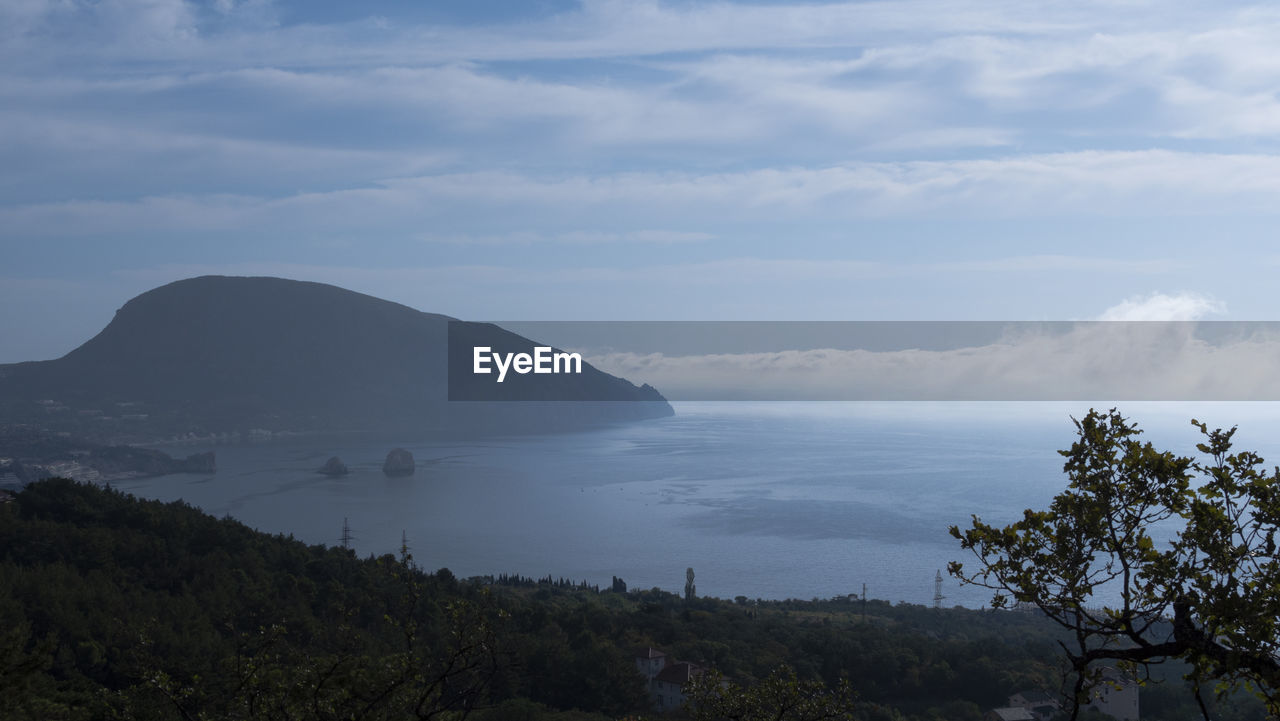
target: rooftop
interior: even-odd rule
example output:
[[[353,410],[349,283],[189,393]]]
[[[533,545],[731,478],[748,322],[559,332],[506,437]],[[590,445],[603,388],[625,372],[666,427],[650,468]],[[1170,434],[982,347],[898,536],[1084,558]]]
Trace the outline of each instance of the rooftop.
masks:
[[[1052,704],[1057,703],[1057,700],[1044,691],[1039,689],[1019,691],[1016,695],[1020,696],[1027,702],[1035,705],[1042,704]]]
[[[656,681],[675,684],[679,685],[683,685],[693,678],[704,673],[705,669],[694,664],[684,662],[680,662],[665,667],[656,677]]]

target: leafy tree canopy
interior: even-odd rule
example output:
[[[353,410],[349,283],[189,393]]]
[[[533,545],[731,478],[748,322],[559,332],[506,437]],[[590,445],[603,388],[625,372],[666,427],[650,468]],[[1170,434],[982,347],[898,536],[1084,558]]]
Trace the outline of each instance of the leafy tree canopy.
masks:
[[[870,710],[879,710],[869,704],[860,704],[847,679],[842,679],[833,689],[820,682],[800,680],[792,669],[784,665],[775,670],[758,684],[746,686],[725,679],[717,672],[711,671],[691,681],[686,688],[689,698],[689,706],[696,721],[860,721],[872,717]],[[896,718],[891,712],[881,711],[885,718]]]
[[[1211,682],[1220,694],[1244,686],[1261,696],[1271,716],[1280,716],[1280,638],[1280,564],[1276,557],[1276,535],[1280,517],[1280,469],[1265,470],[1261,456],[1247,451],[1231,452],[1235,430],[1209,430],[1203,422],[1191,421],[1204,435],[1196,456],[1179,456],[1142,441],[1140,428],[1113,409],[1107,413],[1094,411],[1075,423],[1078,439],[1063,455],[1069,484],[1044,511],[1026,510],[1022,519],[1001,529],[974,517],[970,529],[951,528],[951,534],[977,556],[974,569],[953,561],[948,570],[963,581],[993,589],[996,608],[1013,602],[1035,606],[1071,633],[1064,645],[1074,676],[1074,709],[1102,682],[1101,665],[1118,665],[1136,673],[1150,674],[1150,665],[1171,659],[1185,660],[1202,713],[1209,718],[1199,688]]]

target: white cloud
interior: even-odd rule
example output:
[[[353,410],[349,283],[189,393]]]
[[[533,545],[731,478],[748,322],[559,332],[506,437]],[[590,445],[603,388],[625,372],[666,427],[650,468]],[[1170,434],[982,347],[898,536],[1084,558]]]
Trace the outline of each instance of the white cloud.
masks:
[[[865,149],[877,152],[935,150],[949,148],[993,148],[1012,145],[1017,141],[1018,132],[1012,129],[992,127],[954,127],[901,132],[891,136],[885,140],[872,142]]]
[[[788,312],[744,286],[782,282],[831,314],[951,311],[966,282],[1004,281],[984,307],[1024,309],[1025,274],[1132,285],[1132,276],[1169,274],[1164,287],[1193,285],[1187,263],[1102,243],[1135,236],[1150,252],[1156,230],[1196,216],[1222,222],[1223,236],[1259,238],[1280,194],[1279,11],[1267,6],[1161,1],[870,0],[865,2],[759,3],[590,0],[563,13],[517,22],[422,24],[400,18],[334,23],[275,14],[267,0],[101,0],[12,0],[0,5],[0,244],[25,244],[22,271],[100,272],[89,264],[185,263],[225,247],[231,267],[261,238],[253,256],[338,263],[385,256],[438,265],[395,280],[409,298],[417,284],[449,289],[428,298],[436,308],[472,293],[462,279],[486,287],[587,283],[603,298],[662,283],[665,313],[688,314],[699,287],[713,286],[718,317]],[[903,283],[899,297],[868,301],[841,281],[910,276],[956,283],[952,288]],[[494,245],[505,245],[538,269],[490,266]],[[1057,298],[1026,313],[1077,312],[1078,304]],[[1088,234],[1073,251],[1060,243],[1082,226]],[[373,292],[387,276],[353,274]],[[1224,293],[1227,271],[1199,286]],[[568,290],[549,309],[576,308]],[[307,271],[340,282],[347,276],[333,269]],[[85,253],[122,240],[119,252]],[[318,253],[346,243],[350,253]],[[1224,254],[1222,265],[1253,252]],[[1169,306],[1166,313],[1210,312]]]
[[[767,287],[774,293],[821,298],[830,286],[886,278],[936,281],[939,277],[1043,272],[1060,273],[1066,270],[1119,274],[1162,272],[1169,263],[1149,260],[1125,262],[1104,258],[1052,256],[1004,258],[970,263],[892,262],[868,260],[734,257],[704,261],[662,262],[624,267],[593,266],[536,268],[517,265],[470,263],[374,268],[275,262],[159,265],[112,273],[138,291],[180,279],[201,275],[266,275],[329,283],[388,298],[425,310],[441,312],[461,301],[474,304],[477,298],[494,298],[498,305],[463,314],[474,320],[479,312],[492,318],[509,317],[512,311],[502,311],[511,298],[547,300],[557,296],[568,301],[562,304],[525,302],[519,310],[548,318],[618,318],[618,309],[627,305],[609,302],[609,289],[625,295],[648,293],[650,305],[626,308],[627,317],[705,317],[739,319],[777,319],[764,311],[781,308],[785,316],[796,317],[796,308],[810,307],[801,317],[826,320],[855,317],[829,297],[819,306],[805,299],[786,305],[771,294],[761,294],[758,288]],[[698,312],[676,313],[692,289],[698,289]],[[707,296],[724,299],[723,307],[707,305]],[[598,298],[599,304],[583,304],[583,298]]]
[[[1169,151],[1085,152],[972,160],[849,163],[830,167],[771,169],[703,175],[684,173],[629,173],[549,179],[490,173],[424,177],[396,184],[403,190],[506,203],[572,201],[584,204],[620,203],[712,207],[730,203],[734,208],[808,211],[827,202],[839,202],[840,207],[824,209],[839,216],[889,216],[934,211],[965,214],[969,212],[1016,217],[1070,212],[1090,214],[1219,213],[1227,208],[1264,210],[1272,206],[1272,194],[1280,190],[1280,156],[1183,153]]]
[[[0,170],[0,176],[26,183],[42,176],[62,177],[59,172],[82,181],[91,177],[109,186],[114,195],[139,187],[144,192],[161,192],[194,172],[205,174],[201,184],[228,187],[259,186],[265,182],[292,189],[346,185],[359,180],[420,174],[442,165],[449,157],[445,154],[385,149],[356,149],[278,140],[230,137],[213,133],[183,132],[138,126],[121,120],[78,118],[47,112],[0,111],[0,151],[37,155],[41,160],[38,167],[24,168],[13,166]],[[153,169],[142,175],[133,171],[142,166]]]
[[[0,221],[14,237],[38,237],[114,233],[144,234],[182,230],[223,230],[366,233],[389,237],[422,238],[422,223],[469,222],[498,213],[514,233],[531,227],[546,228],[573,218],[573,224],[631,228],[614,232],[642,232],[660,210],[666,223],[710,227],[727,217],[757,221],[915,217],[989,217],[1218,215],[1227,212],[1273,213],[1275,193],[1280,192],[1280,156],[1207,154],[1145,151],[1068,153],[979,160],[856,163],[830,167],[750,170],[736,173],[636,172],[544,178],[507,172],[469,172],[389,179],[362,187],[267,197],[230,194],[160,195],[125,201],[79,200],[0,207]]]
[[[1188,84],[1223,93],[1227,102],[1255,97],[1275,86],[1280,64],[1267,59],[1280,36],[1277,18],[1253,8],[1214,11],[1188,3],[1071,3],[955,3],[932,0],[786,5],[688,4],[589,2],[580,10],[525,24],[457,27],[362,23],[281,27],[266,17],[255,30],[201,31],[190,5],[179,0],[108,0],[92,11],[104,34],[99,40],[34,44],[21,49],[38,57],[95,57],[94,65],[109,68],[117,61],[157,61],[160,72],[253,71],[310,74],[338,68],[371,75],[345,87],[363,96],[388,83],[406,95],[437,87],[446,94],[460,81],[476,91],[475,111],[492,106],[492,91],[529,101],[530,113],[554,112],[558,96],[571,108],[580,105],[574,91],[599,99],[602,119],[608,120],[620,104],[628,115],[644,118],[645,102],[657,100],[670,106],[656,108],[650,117],[691,112],[660,92],[664,84],[598,82],[600,76],[560,83],[459,76],[459,68],[470,62],[605,57],[654,58],[673,53],[695,54],[690,60],[658,63],[676,84],[700,83],[744,94],[737,100],[852,117],[890,102],[892,108],[952,106],[971,98],[1019,107],[1088,107],[1130,91],[1151,90],[1182,117],[1168,117],[1169,126],[1151,128],[1157,133],[1190,133],[1221,109],[1204,107]],[[70,4],[24,0],[10,10],[14,24],[77,26]],[[832,49],[839,60],[779,56],[769,51]],[[146,38],[181,38],[182,43],[128,42],[132,34]],[[929,116],[943,130],[951,112]],[[897,75],[877,79],[884,70]]]
[[[0,40],[6,40],[42,30],[60,17],[68,16],[75,9],[71,0],[8,0],[0,5]]]
[[[1226,305],[1210,296],[1191,292],[1174,294],[1153,293],[1149,295],[1131,297],[1105,310],[1098,319],[1104,321],[1191,321],[1198,320],[1210,315],[1221,315],[1227,312]]]
[[[654,229],[623,231],[577,230],[560,233],[541,233],[529,231],[519,231],[497,235],[446,235],[430,234],[422,236],[422,240],[433,243],[445,243],[465,245],[516,245],[539,244],[594,245],[626,243],[663,245],[691,243],[713,240],[717,235],[701,232]]]
[[[198,34],[195,8],[185,0],[102,0],[92,6],[92,11],[105,32],[112,33],[114,42],[168,45],[172,43],[192,40]]]
[[[180,0],[107,0],[98,4],[21,0],[0,7],[0,16],[28,40],[0,43],[0,100],[34,119],[53,116],[162,138],[185,135],[229,145],[269,144],[299,118],[342,118],[353,127],[318,134],[348,181],[329,184],[341,189],[422,170],[377,172],[353,154],[347,167],[333,134],[378,138],[384,121],[405,135],[385,140],[415,155],[442,156],[455,151],[469,174],[562,164],[593,175],[612,172],[635,156],[611,154],[638,144],[678,175],[715,183],[711,168],[751,168],[793,181],[762,200],[867,195],[854,212],[908,213],[939,198],[959,206],[1005,186],[1011,206],[1119,209],[1110,190],[1173,183],[1178,207],[1196,184],[1158,171],[1160,147],[1180,139],[1250,142],[1240,147],[1260,159],[1280,136],[1280,107],[1272,91],[1280,82],[1280,62],[1269,49],[1280,43],[1280,17],[1263,7],[1207,8],[1190,3],[884,2],[785,4],[586,2],[576,10],[525,23],[454,26],[364,22],[281,26],[256,2],[220,2],[212,13]],[[1194,160],[1235,165],[1212,174],[1228,184],[1205,192],[1220,199],[1240,186],[1245,207],[1257,207],[1274,169],[1227,152]],[[181,159],[189,184],[233,188],[238,175],[288,166],[269,154],[227,164],[213,154]],[[72,185],[55,148],[37,145],[24,150],[51,189]],[[1021,155],[1027,167],[1015,168],[1020,148],[1081,148],[1092,144],[1135,151],[1099,150],[1094,161],[1120,161],[1126,167],[1068,169],[1089,161],[1087,152]],[[849,162],[870,153],[900,158],[943,157],[936,166]],[[119,164],[121,171],[172,163],[176,150]],[[1096,186],[1046,181],[1047,174],[1074,172]],[[1184,172],[1188,154],[1173,151],[1171,172]],[[539,61],[610,58],[612,63],[543,63]],[[833,164],[820,180],[813,165],[821,157]],[[1148,179],[1124,177],[1139,166],[1154,171]],[[251,20],[227,25],[224,10]],[[984,177],[983,157],[1002,178]]]
[[[1164,259],[1124,260],[1126,259],[1060,255],[1035,255],[938,263],[930,264],[931,268],[944,272],[958,272],[1056,273],[1075,272],[1098,273],[1160,274],[1169,272],[1181,266],[1178,262]]]

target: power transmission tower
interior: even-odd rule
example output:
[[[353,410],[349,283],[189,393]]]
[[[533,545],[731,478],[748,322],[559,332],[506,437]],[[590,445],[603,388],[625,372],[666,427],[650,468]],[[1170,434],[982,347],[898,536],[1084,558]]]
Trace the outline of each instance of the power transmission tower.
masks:
[[[407,532],[402,529],[402,537],[400,547],[400,559],[402,563],[409,566],[413,565],[410,545],[407,539]]]
[[[941,608],[941,604],[945,597],[942,593],[942,587],[943,579],[939,569],[936,574],[934,583],[935,587],[934,602],[934,608]]]
[[[349,526],[348,520],[345,516],[344,519],[342,534],[340,540],[341,544],[344,549],[350,549],[350,544],[354,537]]]

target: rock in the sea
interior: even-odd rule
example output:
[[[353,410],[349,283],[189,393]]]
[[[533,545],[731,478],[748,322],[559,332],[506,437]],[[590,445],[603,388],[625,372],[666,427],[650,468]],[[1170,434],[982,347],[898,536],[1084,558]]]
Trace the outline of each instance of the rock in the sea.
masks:
[[[415,470],[415,462],[412,453],[402,448],[395,448],[388,453],[383,467],[384,473],[389,476],[399,476],[412,475]]]
[[[330,476],[340,476],[348,474],[349,470],[345,463],[338,456],[334,456],[329,458],[325,464],[318,470],[319,473]]]

